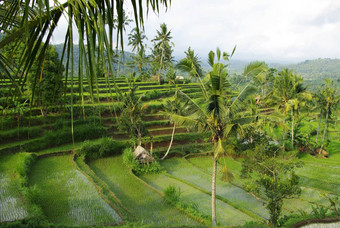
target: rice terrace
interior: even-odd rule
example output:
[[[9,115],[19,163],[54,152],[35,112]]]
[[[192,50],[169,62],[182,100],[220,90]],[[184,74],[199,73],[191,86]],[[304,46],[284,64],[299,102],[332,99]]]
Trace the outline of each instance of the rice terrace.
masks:
[[[234,60],[246,52],[242,44],[229,46],[214,41],[202,43],[205,33],[195,37],[202,42],[197,46],[194,40],[182,38],[195,30],[171,23],[174,16],[177,23],[183,10],[176,1],[160,0],[130,1],[18,0],[0,1],[0,227],[258,227],[340,227],[340,52],[332,59],[327,57],[289,63],[273,63],[276,58],[263,50],[266,61],[254,54],[248,53],[252,60]],[[197,1],[198,6],[191,9],[205,8],[207,15],[210,9],[233,5],[238,12],[237,4],[232,1],[214,3]],[[170,27],[167,21],[159,23],[152,35],[148,34],[156,20],[154,14],[163,20],[165,15],[169,15]],[[268,3],[266,13],[280,8]],[[198,27],[200,18],[193,17],[182,21],[183,25],[194,18]],[[260,14],[262,3],[251,3]],[[55,40],[61,33],[63,39],[58,45]],[[291,50],[289,56],[301,52]],[[311,1],[311,5],[323,4]],[[330,15],[327,23],[333,23]],[[252,38],[249,42],[260,43]],[[276,46],[268,40],[267,45]],[[179,36],[176,29],[184,33]],[[210,50],[202,54],[207,46]],[[207,31],[217,28],[210,26]]]

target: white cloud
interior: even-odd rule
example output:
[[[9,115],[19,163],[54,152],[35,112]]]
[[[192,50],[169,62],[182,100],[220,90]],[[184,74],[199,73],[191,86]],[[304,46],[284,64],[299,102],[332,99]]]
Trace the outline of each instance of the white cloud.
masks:
[[[322,57],[340,58],[340,42],[338,29],[339,25],[335,17],[336,13],[328,15],[328,12],[337,12],[340,4],[330,0],[247,0],[231,0],[197,1],[188,0],[184,1],[172,1],[172,8],[166,13],[161,13],[159,17],[151,15],[146,22],[147,34],[153,36],[158,25],[163,21],[167,23],[172,32],[176,46],[175,53],[179,55],[190,46],[205,57],[209,50],[214,50],[217,46],[227,51],[231,51],[234,45],[238,45],[235,58],[253,59],[258,58],[269,60],[278,60],[282,59],[291,61]],[[328,23],[318,27],[312,20],[320,18]]]
[[[194,0],[184,0],[180,1],[172,1],[171,7],[166,13],[161,8],[158,16],[150,12],[145,21],[146,34],[149,39],[149,45],[161,23],[165,22],[171,30],[175,47],[175,54],[182,57],[184,52],[190,45],[200,56],[205,58],[208,52],[218,47],[230,52],[236,44],[237,48],[235,59],[263,59],[267,61],[285,60],[292,61],[316,58],[321,57],[340,58],[340,23],[340,1],[334,0],[220,0],[201,1]]]

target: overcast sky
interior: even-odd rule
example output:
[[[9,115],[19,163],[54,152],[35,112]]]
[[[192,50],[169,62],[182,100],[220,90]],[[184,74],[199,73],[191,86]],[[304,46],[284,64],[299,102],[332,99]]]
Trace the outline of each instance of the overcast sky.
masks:
[[[166,12],[162,9],[159,15],[150,13],[145,22],[146,35],[149,39],[148,47],[152,47],[149,40],[153,39],[161,23],[165,22],[172,33],[175,53],[178,58],[184,56],[184,52],[190,45],[201,58],[206,58],[208,52],[219,47],[224,51],[231,52],[234,46],[238,45],[233,59],[250,60],[264,60],[270,62],[286,61],[291,62],[302,61],[307,59],[324,58],[340,58],[340,0],[208,0],[172,0],[171,8]],[[55,42],[59,41],[59,37],[55,37]],[[134,27],[132,23],[130,28]]]

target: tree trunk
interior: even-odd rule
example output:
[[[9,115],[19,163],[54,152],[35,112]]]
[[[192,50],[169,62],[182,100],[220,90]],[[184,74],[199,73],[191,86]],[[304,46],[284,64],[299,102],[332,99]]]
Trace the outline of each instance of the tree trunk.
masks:
[[[158,80],[159,86],[161,83],[161,71],[163,67],[162,68],[163,58],[164,52],[164,48],[162,48],[161,60],[160,61],[159,76]]]
[[[292,119],[291,134],[291,141],[292,149],[294,149],[294,113],[293,108],[291,114],[292,112]]]
[[[162,160],[164,160],[166,156],[167,156],[171,148],[173,142],[175,130],[176,129],[176,125],[174,122],[174,126],[173,129],[170,143],[168,149],[166,153],[161,159]]]
[[[322,108],[320,111],[320,115],[319,120],[317,133],[316,138],[316,145],[315,146],[317,147],[318,138],[320,130],[321,121],[322,117]]]
[[[153,149],[153,137],[151,134],[150,139],[151,143],[150,148],[150,153],[152,157]]]
[[[323,139],[321,149],[323,148],[324,144],[325,137],[327,130],[327,125],[329,114],[330,109],[331,108],[327,107],[327,111],[326,116],[324,130],[323,137],[322,141]]]
[[[285,151],[285,119],[284,121],[283,132],[282,137],[283,141],[282,146],[282,150]]]
[[[217,164],[217,157],[216,159],[214,155],[213,162],[213,166],[212,183],[212,226],[216,226],[217,222],[216,221],[216,182]]]
[[[142,141],[142,137],[140,131],[136,130],[138,131],[138,145],[141,146]]]

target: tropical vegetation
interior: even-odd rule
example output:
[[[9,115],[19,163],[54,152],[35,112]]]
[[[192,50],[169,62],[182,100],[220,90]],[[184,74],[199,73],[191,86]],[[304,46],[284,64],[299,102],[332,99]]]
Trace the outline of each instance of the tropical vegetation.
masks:
[[[158,13],[160,6],[168,8],[171,1],[162,0],[132,1],[52,1],[10,1],[0,2],[0,29],[3,34],[0,43],[0,227],[74,227],[83,226],[172,227],[222,226],[243,227],[289,227],[311,222],[339,221],[340,164],[339,81],[326,78],[313,92],[301,75],[289,68],[279,69],[272,68],[265,62],[255,61],[247,64],[240,75],[232,74],[230,66],[236,47],[229,53],[217,49],[208,53],[206,65],[190,46],[184,53],[185,57],[177,62],[174,58],[173,34],[163,22],[151,40],[152,48],[147,47],[144,26],[145,9]],[[51,38],[63,15],[67,18],[68,28],[62,48],[51,45]],[[123,33],[132,21],[125,11],[128,3],[132,5],[134,25],[127,41],[123,41]],[[126,43],[134,53],[127,54],[123,49]]]

